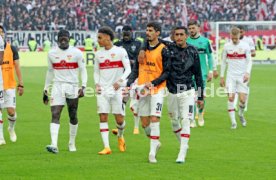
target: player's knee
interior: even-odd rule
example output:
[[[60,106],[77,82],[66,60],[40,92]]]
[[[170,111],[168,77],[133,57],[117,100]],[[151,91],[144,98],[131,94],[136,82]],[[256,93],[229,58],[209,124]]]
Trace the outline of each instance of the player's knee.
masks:
[[[230,102],[234,102],[235,97],[232,96],[228,98],[229,103]]]
[[[106,113],[103,113],[99,114],[100,118],[100,122],[107,122],[108,120],[108,114]]]
[[[60,124],[59,123],[59,121],[61,113],[63,106],[53,106],[51,107],[52,117],[52,123]]]
[[[124,116],[123,116],[120,114],[115,114],[116,123],[119,125],[122,125],[124,121]]]
[[[151,122],[159,122],[159,120],[160,118],[156,116],[151,116],[150,119]]]
[[[13,108],[7,108],[7,111],[8,115],[12,117],[15,116],[15,109]]]

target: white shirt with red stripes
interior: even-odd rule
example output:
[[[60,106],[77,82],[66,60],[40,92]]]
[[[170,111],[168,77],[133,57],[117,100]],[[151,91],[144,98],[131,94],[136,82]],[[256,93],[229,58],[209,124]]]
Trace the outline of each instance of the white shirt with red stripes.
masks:
[[[131,72],[131,70],[129,58],[127,53],[125,49],[124,48],[113,45],[111,49],[108,50],[104,49],[104,48],[96,52],[95,56],[94,73],[94,82],[99,85],[104,89],[112,89],[114,83],[120,81],[118,80],[122,80],[125,81]]]
[[[220,76],[224,78],[224,74],[226,67],[227,63],[228,64],[227,75],[230,76],[242,76],[246,73],[250,74],[252,66],[251,53],[248,43],[241,41],[236,45],[235,45],[232,41],[225,44],[222,55],[221,69],[221,73]]]
[[[82,53],[79,49],[69,45],[69,49],[63,50],[57,47],[52,49],[48,52],[48,72],[46,77],[45,88],[43,89],[47,90],[52,81],[54,82],[69,83],[78,85],[79,84],[79,80],[78,76],[80,71],[82,82],[82,86],[86,87],[87,81],[87,74],[85,61],[84,61]]]
[[[4,39],[3,41],[2,36],[0,36],[0,51],[4,53],[4,48],[5,50],[4,43]],[[2,69],[0,65],[0,90],[3,90],[3,82],[2,73]],[[4,59],[4,55],[3,53],[3,57]]]

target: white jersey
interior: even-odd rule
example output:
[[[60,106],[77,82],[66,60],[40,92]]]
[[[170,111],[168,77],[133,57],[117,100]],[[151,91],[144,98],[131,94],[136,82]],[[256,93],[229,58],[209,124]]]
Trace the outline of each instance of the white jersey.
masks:
[[[255,45],[253,39],[250,37],[244,36],[241,40],[247,43],[248,43],[249,46],[251,51],[254,50],[255,50]]]
[[[69,48],[65,50],[63,50],[57,47],[50,50],[48,54],[48,72],[45,85],[45,89],[47,89],[53,79],[53,82],[67,83],[74,84],[78,85],[79,81],[78,75],[80,70],[82,81],[82,86],[86,87],[87,81],[87,76],[86,65],[81,51],[75,47],[69,46]],[[54,77],[49,77],[49,76],[53,76]]]
[[[228,64],[228,68],[227,73],[228,76],[242,76],[246,73],[250,74],[252,66],[251,55],[250,47],[249,46],[246,42],[242,41],[240,41],[236,46],[232,41],[225,44],[222,55],[221,73],[221,77],[224,77],[224,73],[226,68],[226,64]]]
[[[2,38],[2,36],[0,36],[0,51],[3,52],[4,52],[5,47],[4,46],[5,43],[4,42]],[[0,90],[3,90],[3,83],[2,72],[2,68],[0,68],[0,82],[1,86],[0,84]]]
[[[96,52],[95,56],[94,73],[94,82],[99,85],[104,89],[109,89],[113,87],[113,84],[121,79],[121,80],[125,81],[131,72],[130,62],[126,51],[124,48],[113,45],[113,47],[112,48],[108,50],[102,49]]]

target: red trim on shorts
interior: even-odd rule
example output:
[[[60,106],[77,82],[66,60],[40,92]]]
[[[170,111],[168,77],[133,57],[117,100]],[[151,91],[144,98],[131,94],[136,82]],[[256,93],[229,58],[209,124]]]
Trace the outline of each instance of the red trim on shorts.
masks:
[[[99,68],[102,69],[108,69],[119,68],[123,68],[124,66],[121,60],[115,61],[110,62],[110,60],[105,60],[105,62],[99,64]]]
[[[52,64],[54,69],[59,70],[70,69],[74,69],[78,68],[78,64],[77,62],[73,62],[69,63],[65,61],[62,62],[56,63],[54,63]]]
[[[177,133],[181,131],[183,129],[181,128],[173,132],[176,133]]]
[[[109,129],[100,129],[100,132],[105,132],[109,131]]]
[[[159,136],[150,136],[150,139],[157,140],[159,140]]]
[[[228,109],[228,113],[229,112],[235,111],[235,109]]]
[[[188,138],[190,138],[190,134],[181,134],[181,137]]]
[[[4,123],[3,122],[3,120],[0,120],[0,124]]]

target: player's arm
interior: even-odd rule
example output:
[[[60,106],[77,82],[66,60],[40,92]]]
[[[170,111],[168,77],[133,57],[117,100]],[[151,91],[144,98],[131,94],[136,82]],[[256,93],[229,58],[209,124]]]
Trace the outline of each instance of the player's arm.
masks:
[[[139,62],[137,61],[135,61],[133,68],[130,75],[129,74],[128,80],[126,84],[127,87],[130,87],[133,82],[137,79],[139,71]]]
[[[212,52],[211,44],[210,43],[208,39],[207,46],[207,52],[208,66],[209,70],[207,82],[208,80],[208,82],[212,80],[213,75],[213,71],[214,67],[213,69],[214,66]]]
[[[99,66],[98,53],[96,53],[95,56],[94,71],[94,81],[96,88],[96,93],[99,94],[101,93],[101,88],[99,84],[100,80],[100,71]]]
[[[224,47],[222,54],[221,66],[220,77],[220,86],[223,87],[225,86],[224,75],[226,68],[226,64],[227,52],[225,46]]]
[[[244,77],[244,82],[248,82],[249,80],[250,75],[252,67],[252,60],[251,55],[252,57],[251,52],[251,50],[249,49],[247,49],[246,54],[246,73]]]
[[[251,57],[255,57],[256,55],[255,45],[253,40],[254,39],[250,38],[249,47],[250,45],[251,53]]]
[[[83,97],[85,93],[85,89],[87,85],[87,73],[86,64],[81,52],[80,51],[78,57],[77,55],[78,61],[77,60],[78,64],[79,70],[81,76],[82,86],[78,93],[79,93],[79,97]]]
[[[193,54],[194,64],[192,70],[193,74],[195,78],[195,82],[198,90],[198,100],[202,101],[204,97],[203,92],[204,94],[203,89],[204,89],[203,84],[202,73],[201,68],[199,55],[196,49],[195,48],[193,52],[192,56]]]
[[[162,61],[163,69],[162,73],[158,78],[153,80],[152,82],[151,80],[151,84],[154,86],[156,86],[160,84],[165,81],[168,77],[170,70],[171,65],[170,60],[170,52],[168,48],[166,47],[162,49]]]
[[[51,84],[54,77],[53,68],[52,62],[51,62],[49,54],[48,55],[48,68],[46,76],[45,84],[43,94],[43,101],[45,105],[47,105],[49,100],[48,97],[48,90]]]
[[[0,37],[0,65],[4,64],[3,63],[4,47],[4,42],[1,36]]]
[[[19,59],[19,55],[17,50],[16,47],[12,46],[11,47],[13,54],[13,59],[16,75],[18,80],[18,84],[17,89],[19,96],[22,96],[24,92],[24,85],[21,72],[20,64]]]

